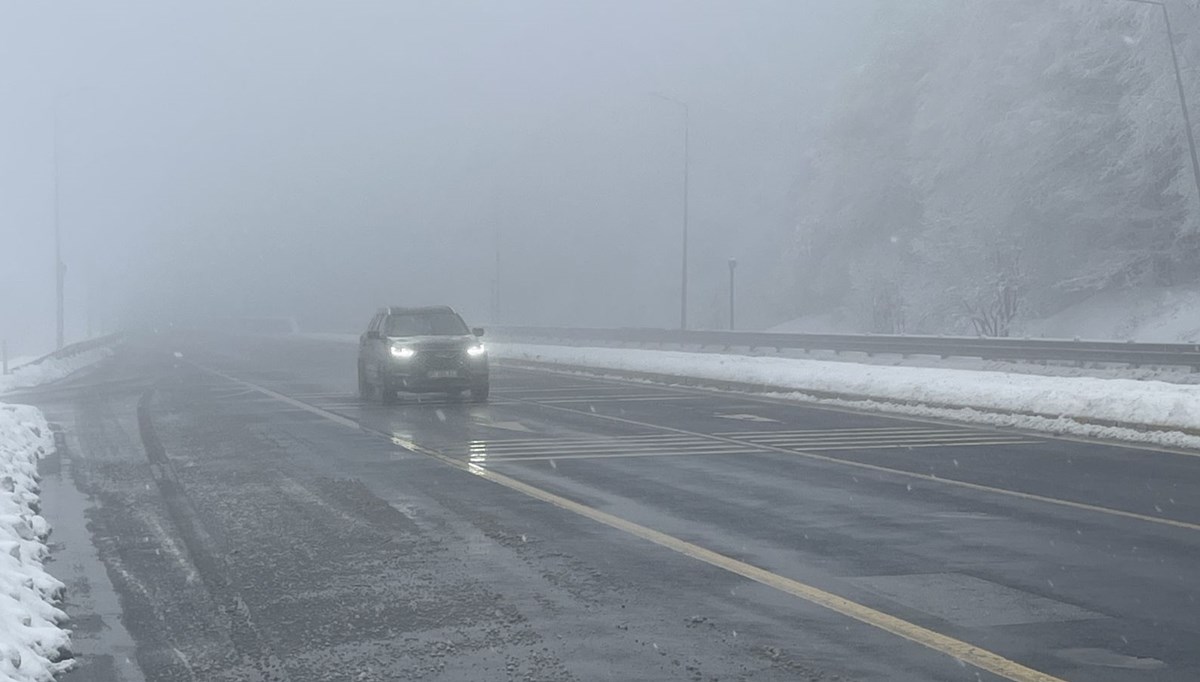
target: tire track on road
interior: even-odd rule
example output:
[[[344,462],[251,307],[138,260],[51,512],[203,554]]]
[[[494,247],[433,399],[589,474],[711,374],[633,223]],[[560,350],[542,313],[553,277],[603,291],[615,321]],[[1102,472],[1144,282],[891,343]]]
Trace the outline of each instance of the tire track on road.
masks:
[[[143,393],[137,404],[137,419],[142,443],[151,465],[151,472],[174,524],[209,595],[220,610],[220,615],[229,632],[229,639],[251,669],[258,672],[258,682],[291,682],[281,659],[274,653],[253,621],[250,611],[237,586],[231,577],[223,556],[212,537],[199,518],[179,479],[153,424],[150,408],[156,389],[152,388]]]

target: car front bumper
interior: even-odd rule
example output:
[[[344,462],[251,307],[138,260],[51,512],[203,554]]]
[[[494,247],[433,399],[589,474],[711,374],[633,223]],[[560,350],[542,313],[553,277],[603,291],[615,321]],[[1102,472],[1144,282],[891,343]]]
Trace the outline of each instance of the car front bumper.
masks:
[[[486,358],[481,360],[471,359],[465,360],[456,367],[399,360],[391,361],[383,372],[383,384],[387,390],[410,392],[441,392],[466,390],[487,382],[490,376]]]

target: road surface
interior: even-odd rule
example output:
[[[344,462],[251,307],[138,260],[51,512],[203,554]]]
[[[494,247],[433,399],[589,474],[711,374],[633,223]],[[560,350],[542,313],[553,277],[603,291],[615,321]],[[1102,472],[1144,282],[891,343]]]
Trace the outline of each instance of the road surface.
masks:
[[[66,680],[1055,680],[1200,680],[1200,457],[816,408],[756,397],[493,366],[493,400],[484,406],[425,397],[389,407],[355,397],[354,345],[290,337],[175,336],[134,339],[100,367],[60,384],[5,398],[38,405],[61,428],[59,453],[44,462],[44,512],[55,527],[51,571],[68,583],[67,605],[80,665]]]

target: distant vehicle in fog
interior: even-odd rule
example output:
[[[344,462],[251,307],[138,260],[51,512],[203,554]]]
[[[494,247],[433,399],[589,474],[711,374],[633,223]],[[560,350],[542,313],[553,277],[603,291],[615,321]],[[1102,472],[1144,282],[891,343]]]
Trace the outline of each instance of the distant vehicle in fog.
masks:
[[[445,393],[455,398],[469,390],[472,401],[481,402],[488,398],[490,387],[487,351],[479,339],[484,333],[482,328],[469,329],[460,316],[449,306],[417,307],[384,307],[377,312],[360,338],[358,358],[358,382],[360,397],[367,399],[378,396],[386,403],[394,402],[400,393]]]

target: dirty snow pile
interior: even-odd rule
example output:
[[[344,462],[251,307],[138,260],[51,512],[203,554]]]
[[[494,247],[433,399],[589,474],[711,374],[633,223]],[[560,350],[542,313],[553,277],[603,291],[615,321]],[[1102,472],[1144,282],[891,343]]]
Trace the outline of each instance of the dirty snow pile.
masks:
[[[921,367],[895,367],[800,359],[689,352],[516,344],[490,344],[493,356],[591,368],[648,373],[768,386],[783,392],[810,392],[836,398],[941,408],[970,408],[978,421],[981,413],[1016,413],[1051,420],[1053,430],[1069,430],[1069,420],[1137,425],[1182,431],[1200,431],[1200,386],[1151,381],[1081,377],[1058,377]]]
[[[53,450],[54,440],[44,416],[35,407],[0,404],[0,679],[19,681],[51,681],[55,674],[70,667],[70,660],[59,660],[68,647],[68,632],[59,625],[66,620],[66,614],[53,605],[66,586],[46,572],[42,563],[49,553],[45,541],[51,529],[38,512],[37,460]]]
[[[112,354],[111,347],[100,347],[81,352],[64,358],[48,358],[37,364],[28,364],[18,367],[8,376],[0,376],[0,393],[17,388],[25,388],[35,386],[63,378],[83,368],[96,363]]]

